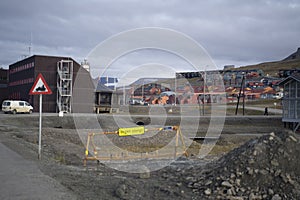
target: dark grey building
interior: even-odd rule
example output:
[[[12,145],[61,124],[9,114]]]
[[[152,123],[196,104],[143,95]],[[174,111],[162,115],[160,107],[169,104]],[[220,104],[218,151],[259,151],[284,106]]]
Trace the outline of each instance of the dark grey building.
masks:
[[[39,106],[39,97],[36,95],[29,95],[29,92],[38,74],[41,73],[52,91],[52,95],[43,95],[43,112],[73,112],[73,104],[80,108],[77,104],[84,105],[82,102],[77,102],[73,100],[74,93],[73,95],[75,80],[80,76],[84,76],[85,84],[89,82],[90,77],[89,73],[70,57],[47,56],[39,55],[35,55],[21,60],[9,66],[8,98],[14,100],[24,100],[33,105],[34,111],[38,111]],[[76,92],[80,86],[77,84]],[[93,90],[92,84],[88,86]],[[80,109],[78,110],[84,111],[84,109]],[[92,111],[86,111],[91,113]]]
[[[283,87],[283,98],[282,102],[283,108],[283,113],[282,120],[285,124],[288,123],[289,127],[293,129],[295,131],[299,128],[300,124],[300,74],[293,74],[280,82],[279,85]]]
[[[9,70],[5,69],[0,68],[0,104],[2,104],[3,100],[9,99],[8,98],[8,71]]]

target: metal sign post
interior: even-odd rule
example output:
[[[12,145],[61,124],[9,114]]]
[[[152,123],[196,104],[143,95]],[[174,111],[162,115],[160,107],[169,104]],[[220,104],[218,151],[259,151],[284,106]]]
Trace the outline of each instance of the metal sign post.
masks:
[[[42,94],[40,94],[39,97],[40,97],[39,100],[39,137],[38,152],[38,159],[41,159],[41,139],[42,135],[41,137],[42,127]]]
[[[46,82],[42,74],[38,74],[38,75],[29,93],[31,95],[39,95],[39,136],[38,153],[38,159],[41,159],[41,146],[42,128],[42,95],[44,94],[48,95],[52,94],[52,92],[50,88]]]

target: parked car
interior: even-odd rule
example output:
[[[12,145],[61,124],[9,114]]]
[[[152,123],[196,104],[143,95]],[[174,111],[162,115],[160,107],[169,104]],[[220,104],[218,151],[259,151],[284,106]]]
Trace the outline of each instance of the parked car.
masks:
[[[14,113],[12,114],[21,113],[31,113],[33,112],[33,108],[29,103],[25,101],[15,100],[4,100],[2,104],[2,111],[5,113]]]
[[[129,103],[131,105],[147,105],[149,104],[142,99],[143,98],[139,98],[133,97],[135,98],[130,98]]]
[[[274,96],[275,99],[282,99],[283,97],[283,92],[277,92]]]

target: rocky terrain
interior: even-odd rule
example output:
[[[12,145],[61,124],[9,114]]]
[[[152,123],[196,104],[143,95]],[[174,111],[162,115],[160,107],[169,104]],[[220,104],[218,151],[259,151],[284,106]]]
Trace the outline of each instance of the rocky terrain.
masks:
[[[300,155],[299,136],[289,132],[273,133],[258,138],[250,140],[240,147],[233,150],[224,156],[217,160],[204,165],[196,161],[193,163],[181,165],[175,163],[167,168],[160,171],[149,177],[149,182],[155,178],[160,182],[159,186],[154,184],[151,188],[146,187],[148,191],[153,191],[153,196],[158,198],[163,197],[169,199],[226,199],[239,200],[248,199],[252,200],[257,199],[270,199],[274,200],[287,199],[300,199],[300,178],[299,161]],[[143,199],[139,192],[140,186],[134,185],[129,180],[125,180],[117,190],[118,197],[125,199]],[[143,197],[150,198],[149,194],[144,194]]]
[[[249,141],[240,147],[233,150],[215,162],[211,163],[204,167],[191,167],[188,172],[184,171],[178,171],[174,177],[177,181],[180,179],[192,190],[194,199],[270,199],[274,200],[285,199],[300,199],[300,176],[299,161],[300,155],[299,136],[289,132],[282,132],[280,133],[272,133]],[[202,173],[196,173],[200,171]]]

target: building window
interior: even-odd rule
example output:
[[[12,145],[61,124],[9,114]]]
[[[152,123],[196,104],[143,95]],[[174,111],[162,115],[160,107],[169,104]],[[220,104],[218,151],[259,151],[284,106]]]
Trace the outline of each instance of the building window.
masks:
[[[100,105],[103,104],[109,104],[110,106],[111,102],[111,95],[109,94],[100,94]]]

